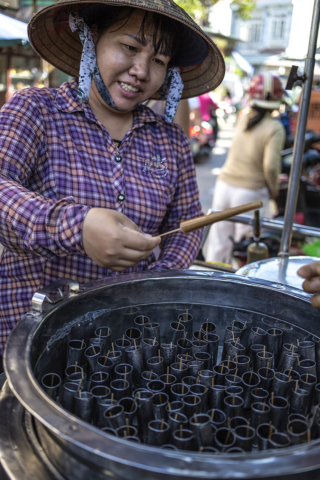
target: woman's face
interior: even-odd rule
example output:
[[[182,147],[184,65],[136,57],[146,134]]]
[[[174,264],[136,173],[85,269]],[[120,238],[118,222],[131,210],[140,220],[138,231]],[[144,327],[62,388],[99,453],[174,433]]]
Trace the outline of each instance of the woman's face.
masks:
[[[146,12],[139,10],[135,10],[124,26],[122,20],[119,24],[115,24],[98,39],[96,46],[97,63],[103,80],[116,105],[122,110],[127,111],[131,110],[135,105],[148,99],[159,89],[164,80],[170,58],[160,53],[155,54],[152,39],[152,31],[145,31],[146,43],[143,43],[139,35],[140,25]]]

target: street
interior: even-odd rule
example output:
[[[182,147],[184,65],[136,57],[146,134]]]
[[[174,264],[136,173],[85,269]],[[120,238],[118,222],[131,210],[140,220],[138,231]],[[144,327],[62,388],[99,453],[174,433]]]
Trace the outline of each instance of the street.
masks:
[[[216,180],[221,168],[225,162],[230,145],[232,140],[234,128],[234,118],[230,117],[227,123],[219,122],[219,131],[218,138],[216,145],[213,149],[211,157],[208,161],[201,165],[196,165],[197,180],[200,193],[200,199],[203,212],[206,213],[211,206]]]

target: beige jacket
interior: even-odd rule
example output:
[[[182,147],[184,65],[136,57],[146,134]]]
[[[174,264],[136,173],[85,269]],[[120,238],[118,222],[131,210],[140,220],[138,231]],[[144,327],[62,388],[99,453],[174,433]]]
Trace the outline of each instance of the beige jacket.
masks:
[[[285,130],[281,122],[272,118],[269,111],[265,116],[255,127],[249,131],[245,131],[249,115],[255,114],[251,112],[247,115],[242,115],[239,119],[235,131],[232,144],[226,161],[219,176],[219,180],[233,186],[254,190],[260,189],[267,186],[273,198],[278,192],[278,178],[281,171],[281,151],[284,147],[285,137]]]

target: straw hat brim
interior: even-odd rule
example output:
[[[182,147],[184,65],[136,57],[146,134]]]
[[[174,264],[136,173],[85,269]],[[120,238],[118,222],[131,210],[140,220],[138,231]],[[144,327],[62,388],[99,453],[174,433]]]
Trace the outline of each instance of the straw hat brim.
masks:
[[[187,14],[172,0],[95,0],[91,1],[85,0],[61,0],[54,4],[44,8],[34,15],[28,24],[28,33],[31,45],[39,56],[60,70],[72,76],[78,76],[82,49],[82,45],[79,38],[78,32],[72,32],[68,23],[69,12],[80,12],[89,5],[96,4],[103,4],[113,6],[128,6],[158,13],[165,15],[179,22],[197,34],[207,43],[208,53],[205,59],[200,64],[181,68],[181,76],[184,83],[184,88],[181,99],[194,97],[210,91],[217,87],[223,79],[225,71],[225,65],[221,52],[215,44]],[[158,99],[157,93],[152,97]]]

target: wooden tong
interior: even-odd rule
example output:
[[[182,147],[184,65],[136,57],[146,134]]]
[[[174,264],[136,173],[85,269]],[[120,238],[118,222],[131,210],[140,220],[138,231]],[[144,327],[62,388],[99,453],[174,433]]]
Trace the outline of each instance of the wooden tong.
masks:
[[[263,205],[262,201],[255,201],[246,204],[224,210],[223,211],[199,217],[194,218],[180,223],[180,228],[166,232],[158,236],[162,237],[178,231],[181,231],[185,233],[189,233],[204,227],[220,221],[225,220],[234,216],[240,214],[253,210],[260,209]]]

